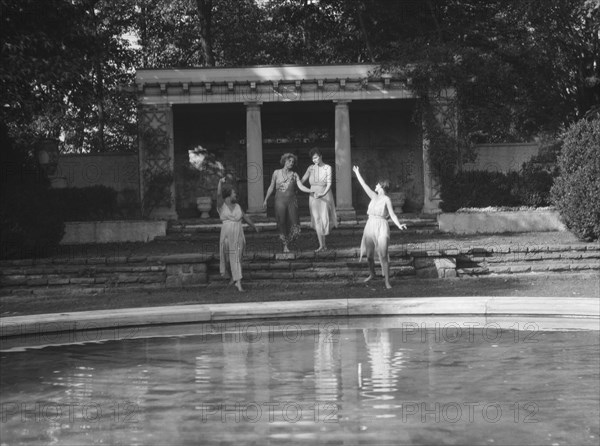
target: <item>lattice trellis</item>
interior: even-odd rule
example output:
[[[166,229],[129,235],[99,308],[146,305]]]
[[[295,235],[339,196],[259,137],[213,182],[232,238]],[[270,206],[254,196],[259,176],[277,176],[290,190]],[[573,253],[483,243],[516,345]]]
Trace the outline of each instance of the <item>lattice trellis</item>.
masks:
[[[174,202],[171,192],[171,188],[173,172],[171,147],[170,142],[170,119],[168,106],[142,106],[139,110],[140,166],[141,172],[144,209],[147,214],[154,208],[162,206],[171,208]]]

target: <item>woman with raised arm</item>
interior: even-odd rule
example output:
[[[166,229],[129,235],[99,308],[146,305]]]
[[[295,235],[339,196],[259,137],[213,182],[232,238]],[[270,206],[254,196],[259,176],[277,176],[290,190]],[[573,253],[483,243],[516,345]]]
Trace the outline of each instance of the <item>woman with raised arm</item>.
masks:
[[[316,230],[319,246],[315,252],[327,250],[326,241],[326,236],[330,233],[331,229],[337,227],[337,217],[333,195],[331,190],[333,174],[331,166],[324,163],[322,159],[322,154],[319,149],[314,148],[309,151],[313,164],[307,170],[302,179],[297,183],[300,190],[310,193],[309,201],[309,205],[311,216],[311,227]],[[310,190],[302,185],[308,178],[310,181]]]
[[[353,170],[359,182],[371,200],[367,209],[368,219],[365,226],[361,243],[361,260],[364,253],[366,253],[370,274],[363,282],[367,282],[375,277],[374,257],[375,251],[378,255],[385,280],[385,287],[390,289],[391,287],[389,280],[389,259],[388,248],[390,236],[390,231],[387,219],[388,215],[400,230],[406,229],[406,225],[400,223],[395,213],[390,198],[386,195],[389,188],[389,181],[386,179],[379,180],[374,191],[366,184],[360,173],[358,166],[354,166]]]
[[[274,171],[272,177],[271,183],[267,191],[262,208],[266,209],[268,200],[274,190],[276,191],[275,196],[274,211],[280,238],[283,244],[283,252],[288,254],[290,245],[301,233],[299,221],[297,198],[296,194],[299,177],[292,169],[297,162],[297,156],[291,153],[286,153],[282,155],[280,162],[282,168]]]
[[[240,206],[237,202],[237,192],[231,185],[225,184],[226,178],[221,178],[218,183],[217,192],[217,208],[222,224],[220,235],[220,272],[222,276],[231,278],[230,284],[235,284],[240,293],[244,291],[241,283],[242,275],[241,261],[245,248],[246,241],[243,230],[242,219],[259,232],[259,229],[247,215],[242,210]]]

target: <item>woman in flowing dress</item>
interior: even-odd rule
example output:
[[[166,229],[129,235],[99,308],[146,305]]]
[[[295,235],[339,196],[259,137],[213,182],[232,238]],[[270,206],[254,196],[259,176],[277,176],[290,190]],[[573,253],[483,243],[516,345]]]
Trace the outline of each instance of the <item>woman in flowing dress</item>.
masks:
[[[367,209],[368,219],[364,229],[361,245],[360,259],[366,253],[370,274],[364,281],[367,282],[375,277],[375,269],[374,254],[377,252],[382,269],[386,288],[390,289],[391,287],[389,280],[389,259],[388,248],[390,236],[390,231],[387,219],[388,215],[400,230],[406,229],[406,225],[400,223],[393,209],[391,199],[386,195],[389,188],[389,181],[381,179],[377,184],[374,191],[368,186],[362,177],[358,166],[354,166],[353,170],[359,182],[371,200]]]
[[[297,189],[298,175],[291,170],[297,162],[297,156],[291,153],[286,153],[282,155],[280,162],[282,168],[274,171],[272,176],[271,183],[267,191],[262,208],[266,209],[268,200],[275,189],[275,200],[274,207],[276,220],[280,238],[283,244],[283,252],[288,254],[290,245],[301,233],[299,221],[297,198],[296,193]]]
[[[331,166],[324,163],[322,158],[322,154],[318,148],[312,148],[309,153],[313,162],[297,185],[300,190],[310,193],[309,201],[309,205],[311,216],[311,226],[316,232],[318,240],[319,246],[315,252],[327,250],[326,237],[332,229],[337,226],[337,217],[333,195],[331,190],[333,174]],[[310,182],[310,189],[306,188],[303,184],[308,178]]]
[[[243,230],[242,220],[249,224],[258,233],[260,229],[254,223],[243,211],[237,201],[237,192],[231,185],[225,184],[226,178],[221,178],[218,183],[217,192],[217,208],[222,224],[220,235],[220,272],[222,276],[231,278],[230,284],[235,284],[238,290],[241,292],[245,291],[242,286],[242,273],[241,260],[245,250],[246,241]]]

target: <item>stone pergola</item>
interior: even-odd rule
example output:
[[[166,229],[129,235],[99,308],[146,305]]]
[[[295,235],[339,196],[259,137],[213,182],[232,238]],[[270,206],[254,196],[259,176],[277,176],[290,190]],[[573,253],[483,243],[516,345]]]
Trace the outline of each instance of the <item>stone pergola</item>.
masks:
[[[264,66],[235,68],[157,69],[139,69],[135,75],[138,95],[140,136],[139,143],[140,190],[144,193],[146,172],[172,173],[174,169],[174,106],[201,104],[208,106],[220,104],[238,104],[245,107],[246,121],[245,137],[248,213],[262,214],[265,189],[263,181],[249,181],[264,167],[263,152],[262,109],[266,104],[279,103],[299,104],[305,102],[331,103],[334,115],[334,143],[336,182],[335,194],[337,213],[346,216],[355,216],[355,208],[352,198],[352,164],[351,127],[352,107],[367,100],[372,106],[385,101],[419,100],[407,86],[406,81],[386,74],[374,76],[378,65],[354,65],[294,66]],[[422,213],[438,213],[439,198],[437,188],[430,174],[427,140],[421,136],[422,167],[421,176],[423,194]],[[177,219],[177,211],[174,203],[154,209],[151,215],[155,218]],[[175,188],[173,184],[170,191],[175,195]]]

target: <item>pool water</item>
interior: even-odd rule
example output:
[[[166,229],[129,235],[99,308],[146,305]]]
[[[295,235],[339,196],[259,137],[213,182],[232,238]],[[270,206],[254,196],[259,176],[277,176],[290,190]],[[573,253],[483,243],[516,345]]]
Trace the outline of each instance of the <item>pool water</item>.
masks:
[[[221,323],[158,328],[143,333],[133,329],[114,337],[93,337],[46,340],[46,345],[13,348],[4,343],[0,365],[1,445],[34,444],[80,445],[85,444],[160,445],[199,444],[377,444],[598,445],[599,439],[600,393],[600,351],[598,330],[547,330],[530,321],[499,324],[467,319],[422,321],[393,318],[370,319],[327,319]]]

